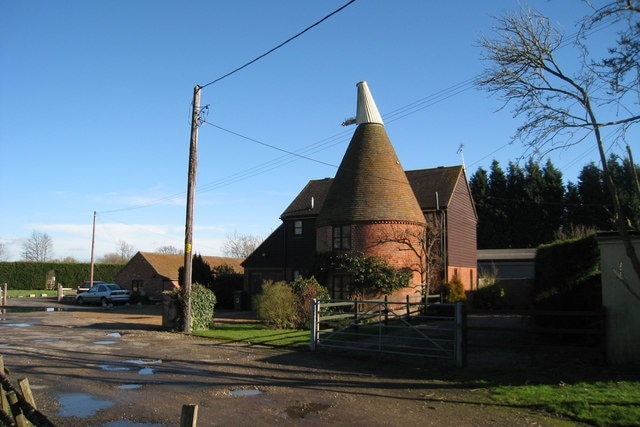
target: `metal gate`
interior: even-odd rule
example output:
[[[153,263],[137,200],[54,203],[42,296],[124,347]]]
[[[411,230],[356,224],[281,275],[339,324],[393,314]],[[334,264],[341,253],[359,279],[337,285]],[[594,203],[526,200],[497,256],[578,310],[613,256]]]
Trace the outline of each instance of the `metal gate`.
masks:
[[[311,350],[322,348],[334,348],[407,355],[451,360],[458,367],[464,366],[464,313],[462,304],[426,304],[422,302],[375,300],[319,300],[313,299],[311,307]]]

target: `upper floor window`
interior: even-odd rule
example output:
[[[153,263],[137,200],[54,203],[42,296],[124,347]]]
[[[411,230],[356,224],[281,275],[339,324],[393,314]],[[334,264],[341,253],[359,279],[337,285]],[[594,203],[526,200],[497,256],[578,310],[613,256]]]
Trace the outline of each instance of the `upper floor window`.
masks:
[[[342,225],[338,226],[333,226],[333,249],[351,249],[351,225]]]
[[[294,223],[294,235],[297,236],[301,236],[303,233],[303,225],[302,220],[295,220]]]

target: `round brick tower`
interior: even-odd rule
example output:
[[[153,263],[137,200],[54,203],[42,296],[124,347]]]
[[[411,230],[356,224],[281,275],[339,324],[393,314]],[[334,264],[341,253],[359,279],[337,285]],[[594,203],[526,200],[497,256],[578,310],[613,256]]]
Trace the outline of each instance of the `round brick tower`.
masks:
[[[387,134],[382,120],[366,82],[357,83],[358,95],[356,122],[357,127],[316,220],[316,252],[321,253],[357,252],[369,256],[378,256],[394,267],[416,270],[416,265],[421,262],[412,250],[408,250],[406,239],[418,239],[423,235],[426,224],[425,218]],[[395,296],[414,294],[415,288],[420,282],[419,274],[415,273],[411,286]]]

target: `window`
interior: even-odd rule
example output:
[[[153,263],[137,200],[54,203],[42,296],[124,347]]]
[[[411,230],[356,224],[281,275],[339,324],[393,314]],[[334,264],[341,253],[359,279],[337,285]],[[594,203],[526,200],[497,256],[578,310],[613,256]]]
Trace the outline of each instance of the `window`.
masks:
[[[341,225],[339,226],[333,226],[333,249],[351,249],[351,225]]]
[[[294,235],[297,236],[301,236],[303,233],[303,227],[302,220],[295,220],[294,223]]]
[[[351,291],[351,276],[345,276],[337,275],[332,277],[331,295],[333,299],[340,299],[345,300],[349,298]]]
[[[144,280],[132,280],[131,282],[132,286],[132,290],[134,294],[137,294],[141,292],[144,284],[143,281]]]

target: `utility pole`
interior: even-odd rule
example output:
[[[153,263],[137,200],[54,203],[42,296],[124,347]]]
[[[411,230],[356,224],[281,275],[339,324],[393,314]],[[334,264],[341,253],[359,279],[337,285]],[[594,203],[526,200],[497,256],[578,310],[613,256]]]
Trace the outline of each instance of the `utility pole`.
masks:
[[[192,114],[189,157],[187,193],[185,236],[184,259],[184,282],[185,308],[183,323],[183,331],[186,333],[191,333],[191,291],[192,269],[192,245],[193,223],[193,211],[195,188],[196,183],[198,128],[200,117],[200,97],[201,87],[197,85],[194,88],[192,107]]]
[[[94,211],[93,216],[92,242],[91,249],[91,254],[90,275],[90,288],[93,287],[94,277],[94,258],[95,238],[96,216],[96,211]]]

